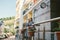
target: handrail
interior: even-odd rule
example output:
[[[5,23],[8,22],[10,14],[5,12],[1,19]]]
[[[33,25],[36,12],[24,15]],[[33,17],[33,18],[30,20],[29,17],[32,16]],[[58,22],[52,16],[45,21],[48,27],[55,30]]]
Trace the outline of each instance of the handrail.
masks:
[[[56,17],[58,18],[49,19],[49,20],[42,21],[38,23],[33,24],[33,25],[40,24],[47,23],[48,22],[55,21],[60,19],[60,17]]]
[[[42,21],[38,23],[33,24],[33,25],[40,24],[41,24],[49,22],[55,21],[60,19],[60,17],[56,17],[58,18],[49,19],[49,20]],[[43,40],[45,40],[45,33],[46,31],[44,26],[43,35]],[[40,28],[39,30],[40,25],[38,28],[38,40],[40,39],[39,32]],[[54,33],[53,31],[52,34]]]

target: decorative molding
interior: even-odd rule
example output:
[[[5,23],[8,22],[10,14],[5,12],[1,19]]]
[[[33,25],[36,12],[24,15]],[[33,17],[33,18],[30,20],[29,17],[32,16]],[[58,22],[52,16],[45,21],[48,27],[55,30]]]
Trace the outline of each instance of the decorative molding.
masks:
[[[45,2],[41,3],[40,7],[43,9],[47,7],[45,6],[47,6]]]

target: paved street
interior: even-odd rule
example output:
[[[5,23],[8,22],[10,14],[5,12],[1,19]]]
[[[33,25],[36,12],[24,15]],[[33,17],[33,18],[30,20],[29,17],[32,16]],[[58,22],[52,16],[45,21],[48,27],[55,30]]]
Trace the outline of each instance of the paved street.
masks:
[[[15,40],[15,36],[11,36],[11,37],[4,39],[5,40]]]

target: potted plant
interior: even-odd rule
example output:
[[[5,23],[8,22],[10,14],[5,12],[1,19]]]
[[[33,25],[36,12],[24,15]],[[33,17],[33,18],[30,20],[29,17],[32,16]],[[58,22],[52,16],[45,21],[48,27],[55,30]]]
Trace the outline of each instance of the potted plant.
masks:
[[[60,21],[58,21],[59,28],[56,29],[57,33],[56,31],[57,39],[58,40],[60,40]]]
[[[34,36],[35,31],[36,29],[34,27],[32,28],[29,27],[28,32],[30,36]]]
[[[34,31],[31,29],[30,28],[28,32],[30,36],[34,36]]]
[[[56,32],[57,40],[60,40],[60,28],[55,28],[54,31]]]
[[[60,40],[60,21],[57,22],[58,26],[59,27],[54,28],[53,31],[56,32],[57,40]]]

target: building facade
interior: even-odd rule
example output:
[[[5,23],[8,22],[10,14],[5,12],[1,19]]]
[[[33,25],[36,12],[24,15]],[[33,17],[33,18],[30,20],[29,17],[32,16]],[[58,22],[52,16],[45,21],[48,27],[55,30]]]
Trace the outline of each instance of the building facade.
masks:
[[[21,30],[24,28],[23,26],[24,23],[27,23],[28,19],[32,18],[33,19],[34,24],[40,23],[41,21],[48,20],[53,18],[59,17],[59,15],[53,13],[54,12],[53,9],[51,6],[53,6],[54,5],[53,2],[56,2],[56,1],[51,1],[51,0],[24,0],[22,1],[22,0],[20,1],[20,3],[18,2],[19,0],[17,0],[17,2],[16,5],[18,5],[19,4],[19,7],[16,7],[17,9],[19,9],[20,12],[17,13],[18,14],[19,13],[20,17],[19,19],[20,21],[19,21],[19,27]],[[44,23],[43,24],[39,24],[40,26],[35,26],[36,27],[36,31],[38,31],[38,28],[39,28],[39,30],[42,32],[39,32],[40,34],[39,34],[39,38],[43,40],[44,36],[43,34],[44,27],[46,32],[45,32],[45,38],[46,40],[54,40],[51,38],[51,31],[52,31],[52,27],[53,25],[52,25],[52,22]],[[34,34],[35,35],[35,39],[34,40],[37,40],[38,39],[38,32]],[[58,13],[58,12],[55,12],[55,13]],[[57,3],[57,4],[59,4]],[[55,4],[55,5],[57,5]],[[21,3],[21,4],[20,4]],[[51,5],[50,5],[51,4]],[[55,10],[56,11],[56,10]],[[53,11],[53,12],[52,11]],[[55,15],[55,16],[54,15]]]
[[[46,20],[50,19],[50,0],[47,0],[47,1],[46,0],[24,0],[21,9],[20,9],[20,3],[19,3],[20,1],[18,0],[16,1],[16,12],[17,12],[17,15],[19,14],[20,15],[20,23],[19,24],[21,25],[19,27],[20,27],[20,29],[23,29],[23,26],[22,25],[27,22],[28,19],[32,18],[34,22],[34,23],[37,23]],[[50,23],[41,24],[41,26],[39,27],[40,28],[40,30],[43,30],[44,26],[45,25],[45,30],[48,30],[51,31],[51,26],[50,26]],[[46,35],[46,40],[51,40],[51,34],[49,32],[46,32],[45,36]],[[43,32],[40,32],[40,35],[42,40],[43,39],[43,34],[42,34]],[[38,36],[38,33],[35,33],[35,36],[38,39],[37,35]],[[37,29],[38,32],[38,27],[35,28]],[[49,35],[47,36],[47,34]],[[20,11],[20,12],[19,11]],[[18,19],[18,18],[17,18]],[[23,21],[23,22],[22,22]],[[48,38],[47,38],[48,37]]]

